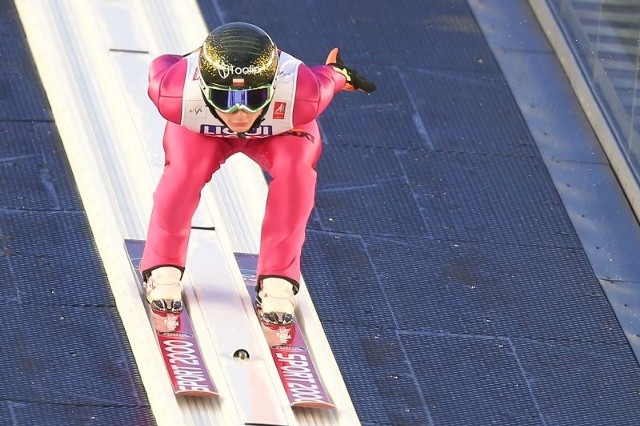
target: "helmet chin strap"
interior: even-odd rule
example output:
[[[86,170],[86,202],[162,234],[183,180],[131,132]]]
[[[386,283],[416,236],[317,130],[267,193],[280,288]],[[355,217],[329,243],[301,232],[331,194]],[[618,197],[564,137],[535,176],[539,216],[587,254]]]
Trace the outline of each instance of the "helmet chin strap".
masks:
[[[263,120],[266,113],[270,104],[269,102],[263,109],[251,126],[248,131],[237,133],[239,132],[235,132],[239,138],[246,138],[246,134],[255,131],[260,125]],[[228,127],[225,121],[221,118],[216,109],[213,105],[211,105],[205,95],[201,91],[201,95],[207,107],[213,116]]]

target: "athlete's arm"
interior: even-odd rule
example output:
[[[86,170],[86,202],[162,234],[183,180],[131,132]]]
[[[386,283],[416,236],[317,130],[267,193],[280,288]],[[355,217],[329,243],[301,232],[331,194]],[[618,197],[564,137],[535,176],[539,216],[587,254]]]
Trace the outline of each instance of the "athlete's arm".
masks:
[[[358,90],[363,92],[370,93],[376,90],[375,84],[358,74],[356,70],[346,67],[340,58],[339,49],[335,48],[330,51],[324,66],[309,68],[303,64],[299,66],[293,122],[294,126],[305,124],[320,115],[329,104],[336,92],[343,90]]]
[[[162,55],[152,61],[149,70],[148,80],[149,78],[148,94],[162,116],[169,121],[180,124],[182,116],[182,100],[185,77],[187,66],[187,61],[180,55]]]
[[[336,93],[343,89],[346,84],[346,77],[329,66],[325,65],[313,67],[309,67],[303,64],[299,65],[297,78],[295,106],[293,116],[293,125],[297,126],[308,123],[320,115],[330,103]]]

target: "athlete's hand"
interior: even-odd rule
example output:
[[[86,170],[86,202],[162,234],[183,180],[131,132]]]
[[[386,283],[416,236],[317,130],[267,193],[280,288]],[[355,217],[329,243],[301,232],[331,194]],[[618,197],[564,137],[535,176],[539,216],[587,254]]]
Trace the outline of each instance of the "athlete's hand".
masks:
[[[361,76],[353,69],[347,68],[341,60],[338,48],[333,48],[329,54],[326,61],[326,65],[332,66],[334,70],[344,75],[346,79],[347,83],[344,90],[359,90],[368,93],[370,93],[376,90],[375,84],[367,80]]]

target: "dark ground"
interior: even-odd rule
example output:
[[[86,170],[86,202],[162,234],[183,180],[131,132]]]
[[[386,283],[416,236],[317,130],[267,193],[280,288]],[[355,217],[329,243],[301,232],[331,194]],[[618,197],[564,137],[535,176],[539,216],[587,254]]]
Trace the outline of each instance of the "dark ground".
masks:
[[[236,20],[250,21],[269,31],[279,47],[310,64],[321,63],[332,46],[341,46],[344,61],[378,83],[375,94],[341,93],[321,119],[326,151],[319,167],[318,203],[309,225],[304,261],[305,279],[362,423],[366,425],[637,425],[640,369],[594,274],[512,94],[465,0],[433,1],[226,2],[219,17],[212,1],[198,0],[209,27]],[[0,425],[149,424],[152,417],[57,131],[12,1],[0,0],[0,275],[6,330],[1,334],[3,383],[0,389]]]

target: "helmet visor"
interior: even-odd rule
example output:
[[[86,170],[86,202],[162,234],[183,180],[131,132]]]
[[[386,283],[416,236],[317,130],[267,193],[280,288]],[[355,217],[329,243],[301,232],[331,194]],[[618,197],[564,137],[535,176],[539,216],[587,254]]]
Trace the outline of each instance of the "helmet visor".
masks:
[[[249,112],[256,112],[263,109],[267,105],[271,99],[271,86],[252,89],[228,89],[208,88],[207,98],[216,109],[222,112],[227,113],[233,112],[239,109],[243,109]]]
[[[208,85],[200,79],[200,84],[204,95],[210,104],[217,110],[224,113],[232,113],[241,109],[251,113],[257,112],[261,110],[271,101],[273,94],[273,89],[272,85],[268,85],[249,89],[240,89],[228,88],[211,85]]]

